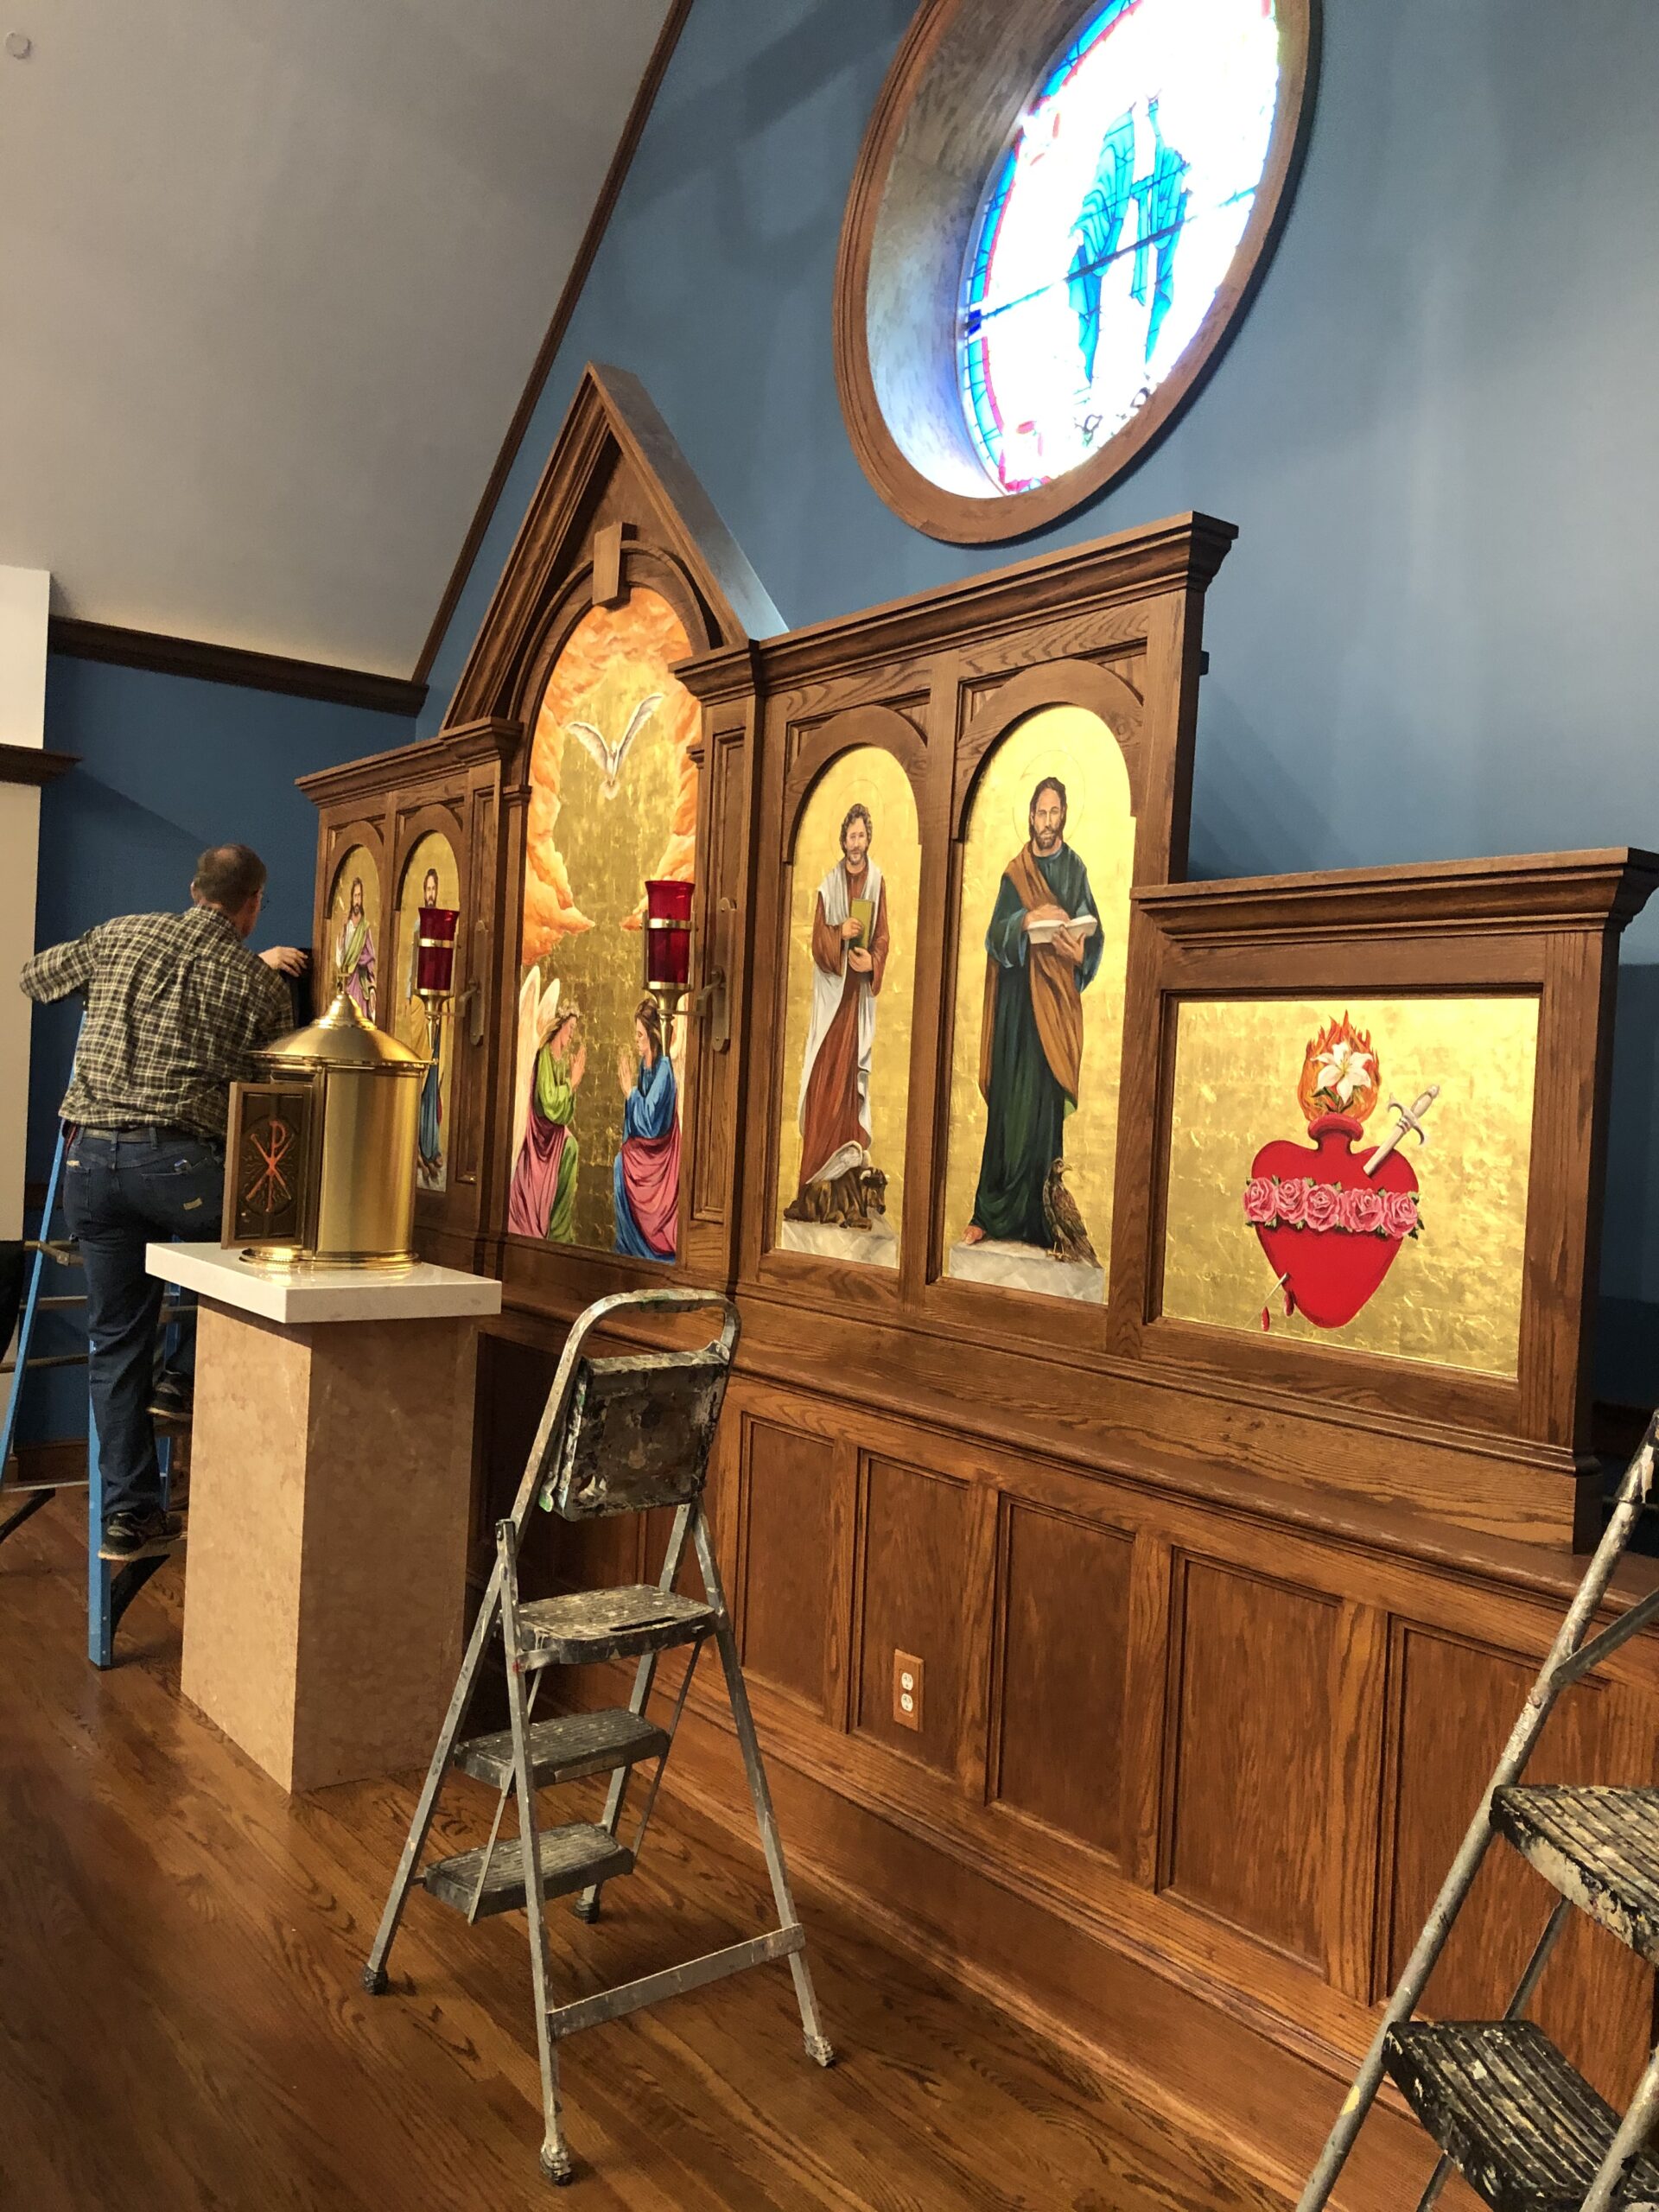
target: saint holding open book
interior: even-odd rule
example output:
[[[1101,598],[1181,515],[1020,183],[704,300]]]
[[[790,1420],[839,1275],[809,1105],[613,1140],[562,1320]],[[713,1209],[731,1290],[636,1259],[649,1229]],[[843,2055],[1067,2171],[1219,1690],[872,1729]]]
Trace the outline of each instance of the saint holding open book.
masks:
[[[987,965],[979,1085],[987,1107],[987,1125],[974,1213],[964,1242],[972,1244],[992,1239],[1047,1248],[1052,1242],[1044,1211],[1045,1185],[1064,1151],[1064,1125],[1077,1100],[1084,1035],[1082,993],[1094,979],[1103,952],[1100,918],[1083,861],[1064,841],[1067,805],[1065,785],[1052,776],[1038,783],[1028,809],[1030,839],[1004,871],[986,938]]]

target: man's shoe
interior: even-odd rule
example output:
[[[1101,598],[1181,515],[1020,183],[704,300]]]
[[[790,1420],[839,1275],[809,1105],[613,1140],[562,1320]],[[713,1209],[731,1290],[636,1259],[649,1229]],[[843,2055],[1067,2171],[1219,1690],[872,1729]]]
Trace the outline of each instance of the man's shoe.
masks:
[[[193,1400],[193,1384],[179,1376],[165,1372],[156,1380],[147,1409],[152,1419],[188,1426],[191,1417]]]
[[[128,1560],[171,1548],[183,1537],[185,1523],[182,1514],[154,1509],[122,1510],[111,1515],[105,1522],[99,1555],[105,1560]]]

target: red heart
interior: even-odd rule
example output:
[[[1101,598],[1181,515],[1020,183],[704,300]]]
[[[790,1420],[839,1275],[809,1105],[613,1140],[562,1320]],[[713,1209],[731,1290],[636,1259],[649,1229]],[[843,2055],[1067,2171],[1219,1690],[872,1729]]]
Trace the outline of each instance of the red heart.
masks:
[[[1321,1230],[1281,1223],[1255,1227],[1274,1275],[1281,1280],[1292,1302],[1317,1326],[1334,1330],[1351,1321],[1376,1291],[1396,1256],[1402,1239],[1394,1235],[1358,1233],[1337,1226]],[[1362,1124],[1350,1116],[1327,1114],[1309,1125],[1313,1147],[1278,1139],[1260,1149],[1252,1165],[1252,1178],[1291,1182],[1298,1179],[1347,1191],[1375,1190],[1414,1194],[1419,1185],[1410,1164],[1398,1149],[1387,1155],[1374,1175],[1367,1175],[1363,1163],[1374,1145],[1356,1155],[1351,1147],[1365,1135]]]

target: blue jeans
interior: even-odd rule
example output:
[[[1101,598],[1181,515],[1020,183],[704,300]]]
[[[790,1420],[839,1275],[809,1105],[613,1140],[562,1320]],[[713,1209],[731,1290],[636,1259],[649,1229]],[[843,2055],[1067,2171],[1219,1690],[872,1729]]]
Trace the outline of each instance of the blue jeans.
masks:
[[[99,1137],[81,1131],[67,1147],[63,1205],[70,1230],[79,1244],[87,1297],[90,1397],[99,1440],[105,1520],[117,1512],[159,1509],[160,1476],[153,1426],[148,1411],[157,1326],[165,1286],[144,1272],[144,1248],[149,1242],[217,1239],[220,1222],[224,1178],[224,1149],[198,1138],[145,1128]],[[182,1375],[194,1370],[194,1313],[171,1366]]]

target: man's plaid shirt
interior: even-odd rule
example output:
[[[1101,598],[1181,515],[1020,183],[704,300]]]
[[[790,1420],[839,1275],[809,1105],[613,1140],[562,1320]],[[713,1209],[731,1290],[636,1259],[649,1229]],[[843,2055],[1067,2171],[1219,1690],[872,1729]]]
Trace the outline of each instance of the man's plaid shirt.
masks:
[[[34,957],[22,971],[22,988],[36,1001],[50,1001],[85,989],[86,1014],[72,1082],[60,1109],[63,1120],[95,1128],[164,1127],[188,1129],[220,1144],[226,1138],[231,1081],[255,1074],[251,1053],[294,1026],[289,995],[283,979],[245,948],[229,918],[218,908],[196,906],[184,912],[119,917]]]

